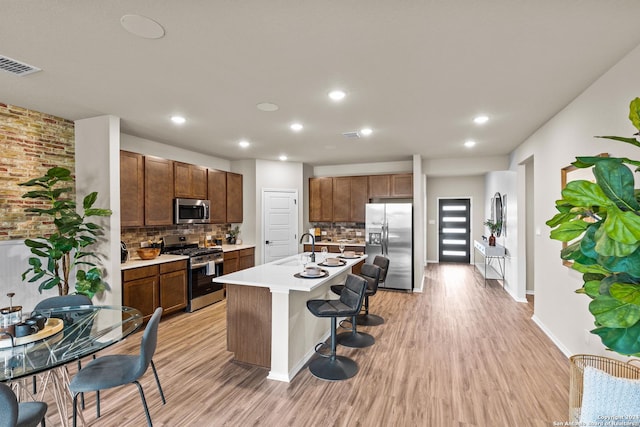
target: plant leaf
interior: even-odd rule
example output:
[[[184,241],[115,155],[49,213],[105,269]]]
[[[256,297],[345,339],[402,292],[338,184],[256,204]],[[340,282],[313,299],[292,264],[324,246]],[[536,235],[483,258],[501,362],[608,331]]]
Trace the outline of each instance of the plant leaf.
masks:
[[[597,183],[584,180],[575,180],[568,183],[562,191],[562,195],[565,200],[572,205],[585,207],[592,206],[605,206],[611,202]]]
[[[617,328],[599,327],[591,331],[591,333],[598,335],[605,346],[610,349],[622,355],[634,355],[640,353],[640,323],[637,323],[629,328]]]
[[[621,283],[617,282],[612,284],[609,291],[612,297],[622,302],[635,305],[640,307],[640,288],[637,284]]]
[[[614,140],[622,142],[625,142],[635,146],[640,147],[640,142],[635,138],[629,138],[614,136],[596,136],[596,138],[601,138]]]
[[[610,238],[618,242],[628,245],[638,245],[640,242],[640,217],[634,211],[622,211],[616,207],[612,206],[608,211],[607,217],[604,221],[604,229]]]
[[[553,239],[562,241],[567,242],[572,240],[582,235],[587,228],[590,224],[582,220],[579,219],[571,221],[559,225],[557,228],[551,231],[550,236]]]
[[[624,302],[612,297],[604,295],[600,295],[589,303],[589,310],[594,316],[598,324],[602,326],[616,328],[628,328],[640,321],[640,306]]]
[[[630,104],[630,109],[629,118],[633,125],[637,130],[640,130],[640,98],[637,97],[631,101]]]
[[[640,206],[635,198],[634,189],[634,176],[630,169],[622,163],[621,159],[611,158],[603,158],[595,164],[593,171],[596,181],[608,198],[612,200],[620,209],[627,210],[639,210]]]

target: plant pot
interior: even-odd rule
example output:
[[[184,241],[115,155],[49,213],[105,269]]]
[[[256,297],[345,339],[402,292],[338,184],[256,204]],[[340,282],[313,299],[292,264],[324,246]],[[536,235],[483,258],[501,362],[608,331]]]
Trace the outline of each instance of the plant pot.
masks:
[[[492,232],[488,240],[489,242],[489,246],[495,246],[496,244],[496,238]]]
[[[234,237],[228,237],[227,239],[227,243],[230,244],[236,244],[236,238]]]

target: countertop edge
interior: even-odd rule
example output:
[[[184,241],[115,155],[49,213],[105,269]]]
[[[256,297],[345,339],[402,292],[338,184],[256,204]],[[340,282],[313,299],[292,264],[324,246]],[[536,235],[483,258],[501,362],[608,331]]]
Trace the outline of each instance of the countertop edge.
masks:
[[[131,259],[125,263],[122,263],[120,269],[122,271],[130,269],[150,266],[164,263],[182,260],[187,260],[190,258],[185,255],[178,255],[162,254],[157,257],[151,260],[144,260],[137,258]]]

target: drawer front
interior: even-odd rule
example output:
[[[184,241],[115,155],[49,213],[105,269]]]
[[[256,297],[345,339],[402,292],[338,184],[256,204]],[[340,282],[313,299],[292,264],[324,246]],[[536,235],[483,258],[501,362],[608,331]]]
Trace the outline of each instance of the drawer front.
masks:
[[[254,248],[248,248],[244,249],[241,249],[239,255],[241,257],[254,255]]]
[[[187,267],[187,260],[179,260],[181,261],[176,261],[160,264],[160,274],[163,274],[175,271],[185,270]]]
[[[123,271],[123,281],[125,282],[129,281],[157,275],[159,270],[157,265],[128,269]]]

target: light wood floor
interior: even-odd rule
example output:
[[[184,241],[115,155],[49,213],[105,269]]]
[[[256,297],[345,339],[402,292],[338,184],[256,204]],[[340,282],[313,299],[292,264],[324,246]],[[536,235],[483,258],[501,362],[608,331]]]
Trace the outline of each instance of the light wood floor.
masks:
[[[530,304],[514,302],[495,280],[484,288],[481,279],[470,265],[440,264],[427,267],[424,293],[379,292],[371,301],[372,311],[386,318],[385,325],[363,328],[377,339],[375,346],[364,349],[337,348],[339,353],[353,358],[359,363],[360,371],[354,379],[335,383],[317,380],[305,368],[289,384],[266,380],[267,370],[234,364],[226,350],[225,329],[225,304],[220,303],[191,314],[179,314],[162,321],[159,330],[159,344],[154,358],[168,402],[162,406],[150,369],[142,380],[155,426],[445,426],[552,426],[554,421],[567,421],[569,362],[530,319],[532,312]],[[88,395],[85,416],[91,426],[146,426],[142,408],[135,385],[102,392],[102,417],[96,421],[93,395]],[[112,353],[137,352],[141,333],[110,349]],[[58,420],[49,416],[47,425],[54,426]]]

